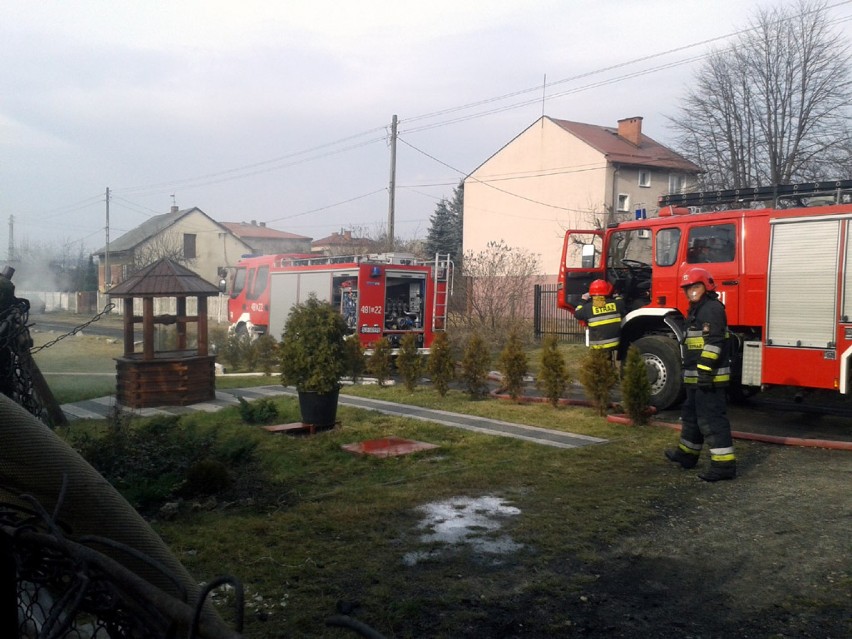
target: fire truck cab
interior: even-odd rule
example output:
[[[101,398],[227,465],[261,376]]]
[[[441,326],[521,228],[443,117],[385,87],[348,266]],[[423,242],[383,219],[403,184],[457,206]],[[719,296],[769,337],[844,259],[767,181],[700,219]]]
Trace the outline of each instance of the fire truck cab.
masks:
[[[836,390],[847,395],[852,389],[852,263],[852,180],[703,193],[690,193],[662,196],[658,217],[645,219],[643,214],[601,230],[568,230],[565,235],[559,275],[559,307],[572,311],[593,279],[607,279],[624,298],[628,311],[623,320],[619,357],[623,360],[630,345],[637,346],[645,360],[652,389],[652,404],[659,408],[670,407],[682,398],[680,346],[688,303],[679,286],[683,272],[698,265],[712,274],[721,301],[725,304],[732,343],[733,392],[749,394],[772,385]]]
[[[366,349],[385,336],[393,347],[398,347],[402,337],[410,333],[416,335],[419,349],[428,350],[436,332],[445,330],[448,303],[452,290],[453,265],[448,255],[437,255],[433,262],[420,261],[407,254],[383,254],[348,256],[321,256],[294,254],[247,256],[238,262],[230,278],[228,309],[228,321],[233,332],[251,337],[268,334],[279,340],[292,307],[313,295],[339,309],[351,334],[356,335]]]

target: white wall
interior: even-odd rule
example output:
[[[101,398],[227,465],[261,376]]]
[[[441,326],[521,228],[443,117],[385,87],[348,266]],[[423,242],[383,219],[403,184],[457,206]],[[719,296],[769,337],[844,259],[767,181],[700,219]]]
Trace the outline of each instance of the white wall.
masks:
[[[103,311],[110,301],[109,296],[98,292],[97,301],[97,307],[93,313],[85,312],[77,307],[77,293],[71,293],[44,291],[31,291],[15,290],[16,297],[28,299],[34,308],[38,299],[45,303],[45,312],[64,312],[81,315],[81,321],[86,321],[96,314]],[[208,310],[208,318],[210,322],[223,324],[227,323],[227,307],[228,295],[220,295],[207,298]],[[176,314],[176,298],[154,298],[154,314]],[[122,300],[113,300],[115,306],[110,313],[111,316],[121,317],[123,312],[123,305]],[[187,312],[193,314],[197,312],[197,299],[191,296],[187,301]],[[141,316],[143,311],[141,299],[134,299],[134,314]]]
[[[603,211],[609,201],[608,172],[606,160],[601,154],[576,138],[545,117],[536,122],[484,163],[465,180],[464,205],[464,251],[480,252],[490,240],[504,240],[509,246],[527,249],[539,257],[542,273],[554,275],[558,270],[564,233],[568,228],[587,228],[591,226],[594,213]]]

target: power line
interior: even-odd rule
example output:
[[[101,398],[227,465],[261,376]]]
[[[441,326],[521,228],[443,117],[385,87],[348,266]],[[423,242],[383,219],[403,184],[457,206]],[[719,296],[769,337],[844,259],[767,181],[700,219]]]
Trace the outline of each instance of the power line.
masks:
[[[758,29],[760,25],[673,48],[571,76],[562,79],[497,96],[408,118],[401,119],[400,123],[411,122],[443,116],[531,93],[537,93],[544,89],[623,68],[676,53],[730,39]],[[627,79],[648,73],[705,58],[709,52],[672,65],[662,65],[648,70],[622,76]],[[510,108],[514,108],[540,102],[540,97],[514,104]],[[824,9],[832,9],[852,2],[852,0],[843,0],[828,6]],[[852,16],[846,16],[830,21],[830,25],[836,24],[850,20]],[[621,80],[620,79],[593,84],[579,90],[583,90]],[[578,91],[572,90],[547,96],[550,99]],[[440,124],[408,130],[409,133],[443,125]],[[493,111],[487,111],[483,115],[499,112],[509,108]],[[453,123],[470,118],[461,118],[447,121]],[[797,18],[808,14],[801,14],[790,18]],[[818,8],[809,13],[821,10]]]
[[[116,196],[112,190],[110,191],[111,199],[115,202],[119,202],[123,203],[124,208],[143,215],[149,218],[162,214],[161,212],[131,201],[123,197],[117,195]]]
[[[473,178],[476,182],[500,192],[532,203],[547,207],[569,212],[583,212],[579,210],[543,202],[499,188],[488,182]],[[446,167],[463,174],[460,170],[448,164],[411,144],[399,136],[398,140],[405,144],[414,150],[422,154],[440,164]]]
[[[159,191],[164,188],[193,188],[212,185],[274,171],[323,158],[387,139],[386,135],[363,142],[291,162],[284,161],[297,158],[381,131],[386,131],[386,126],[372,128],[362,132],[292,153],[234,168],[185,179],[117,189],[123,193],[140,195]],[[545,88],[555,86],[593,76],[730,38],[751,31],[753,27],[625,61],[544,84]],[[400,122],[414,122],[459,112],[541,90],[543,86],[539,85],[509,93],[404,119]],[[549,95],[550,100],[583,91],[696,61],[709,55],[705,54],[677,62],[646,69],[608,80]],[[408,133],[419,132],[526,106],[541,101],[536,97],[530,99],[478,113],[409,129]],[[833,8],[852,1],[844,0],[827,8]]]
[[[140,195],[159,193],[167,186],[169,190],[195,188],[241,179],[290,167],[338,154],[387,139],[385,135],[335,149],[339,145],[382,131],[386,131],[386,124],[329,142],[269,159],[221,171],[184,179],[116,189],[121,193]],[[605,73],[669,55],[722,41],[751,31],[755,26],[726,34],[639,57],[551,82],[512,92],[403,119],[401,123],[412,123],[454,114],[506,100],[533,92]],[[711,54],[706,53],[678,61],[635,71],[627,74],[559,92],[551,94],[546,98],[550,100],[620,82],[703,59]],[[479,112],[411,128],[405,133],[416,133],[526,106],[540,102],[540,97],[531,98]],[[103,195],[96,195],[74,204],[47,211],[41,216],[55,217],[63,213],[73,212],[103,201]],[[329,209],[383,191],[383,189],[294,215],[283,217],[273,221],[289,219]],[[417,151],[460,174],[465,173],[404,142]],[[850,4],[851,0],[844,0],[822,7],[827,10]],[[852,16],[842,16],[827,23],[833,25],[849,21]],[[316,153],[328,148],[326,153]]]
[[[356,196],[343,201],[299,213],[270,220],[266,222],[275,222],[292,219],[306,215],[326,210],[374,195],[378,193],[387,192],[387,188],[381,188],[370,192]]]
[[[287,168],[369,145],[386,139],[386,136],[372,138],[362,142],[298,160],[280,164],[285,160],[309,154],[322,149],[334,146],[346,141],[383,129],[383,127],[378,127],[365,132],[303,150],[294,152],[280,157],[216,173],[212,173],[196,177],[135,187],[126,187],[117,190],[123,193],[141,195],[161,192],[167,186],[169,190],[180,189],[186,189],[222,183]]]

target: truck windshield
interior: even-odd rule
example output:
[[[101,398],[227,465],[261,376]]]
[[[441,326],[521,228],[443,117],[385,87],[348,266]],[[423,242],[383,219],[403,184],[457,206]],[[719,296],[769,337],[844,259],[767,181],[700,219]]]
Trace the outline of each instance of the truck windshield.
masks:
[[[652,259],[651,246],[651,235],[649,229],[638,229],[634,230],[615,231],[611,235],[607,250],[607,268],[619,268],[625,266],[621,261],[625,259],[650,264]]]
[[[235,271],[231,293],[231,297],[237,297],[245,287],[247,270],[245,267],[239,267]]]

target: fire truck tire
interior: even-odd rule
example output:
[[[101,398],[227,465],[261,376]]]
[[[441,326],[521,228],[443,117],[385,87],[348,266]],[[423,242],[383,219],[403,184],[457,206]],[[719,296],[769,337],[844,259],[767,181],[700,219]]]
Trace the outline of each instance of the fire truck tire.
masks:
[[[683,400],[681,358],[679,346],[674,339],[660,335],[651,335],[636,340],[633,344],[640,352],[645,362],[651,388],[651,405],[659,410],[667,409]]]

